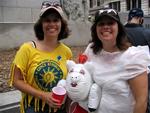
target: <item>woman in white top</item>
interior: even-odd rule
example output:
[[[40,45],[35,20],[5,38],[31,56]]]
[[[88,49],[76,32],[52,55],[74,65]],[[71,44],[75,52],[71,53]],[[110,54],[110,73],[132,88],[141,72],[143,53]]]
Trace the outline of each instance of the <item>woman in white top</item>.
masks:
[[[147,104],[148,85],[147,72],[147,66],[150,62],[150,60],[147,46],[141,46],[135,47],[131,46],[127,39],[125,31],[123,26],[120,21],[118,14],[114,9],[104,8],[98,11],[95,15],[95,20],[91,28],[91,32],[92,38],[91,42],[86,49],[84,53],[85,54],[87,55],[89,61],[93,62],[95,67],[95,71],[93,76],[93,80],[99,85],[102,91],[102,96],[100,101],[99,106],[95,113],[145,113]]]

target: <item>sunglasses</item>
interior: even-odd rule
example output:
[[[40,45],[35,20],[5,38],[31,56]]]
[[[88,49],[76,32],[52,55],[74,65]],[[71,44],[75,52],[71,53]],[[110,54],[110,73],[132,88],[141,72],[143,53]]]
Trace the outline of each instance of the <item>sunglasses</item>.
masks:
[[[98,10],[96,14],[95,15],[95,22],[99,21],[99,19],[105,16],[107,16],[117,21],[120,21],[120,19],[117,11],[113,9],[108,8],[104,8],[99,10]],[[112,23],[112,22],[111,21],[111,23]]]
[[[56,7],[61,7],[61,5],[59,1],[44,1],[42,4],[42,5],[41,9],[46,8],[51,6]]]
[[[98,22],[97,25],[100,26],[106,26],[104,25],[111,26],[113,25],[117,22],[114,21],[108,21],[104,22]]]
[[[99,10],[99,15],[104,14],[105,14],[118,15],[118,13],[113,9],[101,9],[103,10]]]

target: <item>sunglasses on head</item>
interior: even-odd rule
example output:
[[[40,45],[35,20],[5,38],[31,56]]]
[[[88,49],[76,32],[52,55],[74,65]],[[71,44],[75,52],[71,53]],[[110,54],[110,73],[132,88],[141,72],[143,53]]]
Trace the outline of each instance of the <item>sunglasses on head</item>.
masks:
[[[42,4],[41,10],[42,8],[46,8],[51,6],[56,7],[61,7],[61,4],[57,1],[44,1]]]
[[[104,14],[109,14],[118,15],[118,13],[113,9],[103,9],[99,10],[99,15]]]

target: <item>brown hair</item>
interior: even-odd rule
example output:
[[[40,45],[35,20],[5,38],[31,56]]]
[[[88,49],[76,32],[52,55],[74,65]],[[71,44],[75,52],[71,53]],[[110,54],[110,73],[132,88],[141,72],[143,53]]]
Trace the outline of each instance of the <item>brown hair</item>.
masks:
[[[50,13],[59,13],[55,11],[56,12],[52,11],[54,12],[50,11],[52,12],[47,11],[42,17],[41,15],[39,19],[34,25],[34,29],[35,35],[38,40],[43,40],[44,38],[44,34],[42,24],[44,19],[46,19]],[[61,16],[57,17],[61,19],[62,26],[61,24],[61,30],[58,37],[58,40],[60,40],[64,39],[68,37],[70,33],[70,31],[68,27],[67,21],[61,18]]]
[[[124,26],[120,23],[122,22],[116,21],[118,24],[119,31],[118,32],[116,43],[117,47],[121,50],[125,50],[129,47],[131,46],[131,45],[128,40]],[[91,47],[93,51],[94,54],[97,54],[100,50],[101,52],[101,49],[103,48],[102,45],[101,39],[100,41],[97,35],[96,28],[98,21],[95,21],[93,25],[91,27],[91,35],[92,39],[93,40],[89,41],[93,43]]]

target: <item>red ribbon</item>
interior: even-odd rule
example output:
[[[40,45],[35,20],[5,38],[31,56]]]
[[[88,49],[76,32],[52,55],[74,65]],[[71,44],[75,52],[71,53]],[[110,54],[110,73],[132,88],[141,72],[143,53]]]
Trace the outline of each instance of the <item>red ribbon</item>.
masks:
[[[87,61],[88,57],[86,55],[82,54],[80,54],[79,57],[79,63],[83,64]]]

